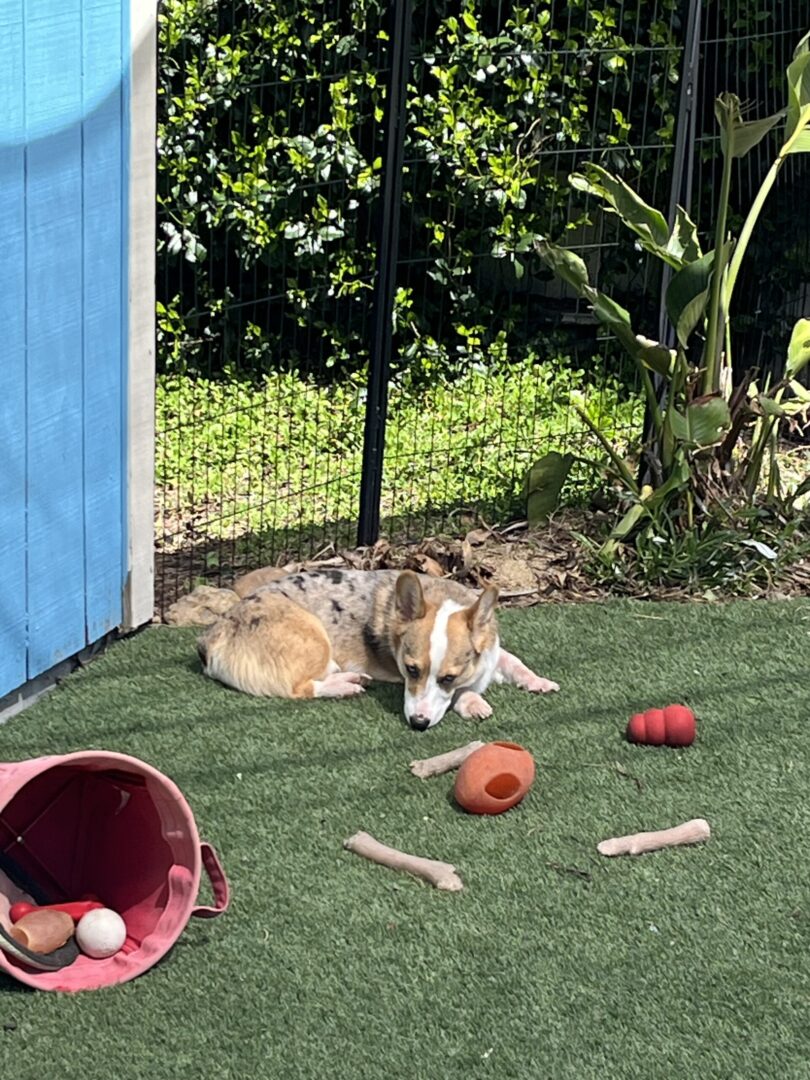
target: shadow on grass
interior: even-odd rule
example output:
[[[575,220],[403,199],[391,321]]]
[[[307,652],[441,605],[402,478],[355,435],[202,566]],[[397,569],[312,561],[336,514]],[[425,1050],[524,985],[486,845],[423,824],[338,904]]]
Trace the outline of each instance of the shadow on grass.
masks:
[[[402,685],[380,682],[372,682],[366,689],[366,695],[376,701],[385,712],[402,716]],[[189,655],[183,657],[180,666],[183,670],[204,679],[202,666],[192,644]],[[240,692],[222,684],[216,684],[240,701],[245,697]],[[177,662],[168,658],[162,670],[169,671],[176,670]]]

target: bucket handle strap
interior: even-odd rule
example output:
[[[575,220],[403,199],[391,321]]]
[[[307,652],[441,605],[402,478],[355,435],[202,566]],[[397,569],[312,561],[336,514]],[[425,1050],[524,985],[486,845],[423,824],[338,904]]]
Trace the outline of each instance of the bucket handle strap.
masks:
[[[194,907],[191,912],[191,916],[203,918],[213,918],[223,913],[229,905],[230,893],[229,885],[216,851],[209,843],[202,841],[200,847],[203,867],[208,876],[214,896],[214,906],[203,905]]]

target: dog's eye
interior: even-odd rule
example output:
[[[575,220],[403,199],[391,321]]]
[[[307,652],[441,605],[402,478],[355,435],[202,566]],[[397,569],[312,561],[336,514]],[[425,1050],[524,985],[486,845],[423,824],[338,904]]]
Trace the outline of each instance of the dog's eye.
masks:
[[[406,664],[406,671],[409,676],[414,679],[418,679],[420,674],[420,670],[417,665],[410,664]]]
[[[458,675],[452,674],[447,674],[441,677],[440,677],[438,681],[440,685],[446,687],[452,685],[455,681]]]

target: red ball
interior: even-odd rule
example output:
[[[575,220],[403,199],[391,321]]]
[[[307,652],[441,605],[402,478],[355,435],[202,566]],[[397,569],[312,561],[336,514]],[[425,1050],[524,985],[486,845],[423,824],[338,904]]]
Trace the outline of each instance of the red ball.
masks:
[[[691,745],[695,738],[696,726],[694,713],[685,705],[675,704],[662,709],[652,709],[633,715],[627,726],[627,739],[632,742],[658,746],[683,747]]]

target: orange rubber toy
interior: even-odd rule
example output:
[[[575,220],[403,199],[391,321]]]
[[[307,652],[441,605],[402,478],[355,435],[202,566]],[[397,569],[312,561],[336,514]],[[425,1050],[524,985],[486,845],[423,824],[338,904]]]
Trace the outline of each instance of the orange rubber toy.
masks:
[[[469,755],[460,767],[455,781],[454,796],[457,802],[470,813],[494,815],[505,812],[522,800],[531,787],[535,774],[535,765],[531,754],[519,745],[506,742],[494,742],[485,745]]]
[[[695,739],[696,729],[695,716],[691,709],[683,705],[675,704],[662,709],[650,709],[645,712],[635,714],[630,720],[627,727],[627,737],[629,741],[657,746],[664,745],[671,747],[685,747],[691,745]]]

